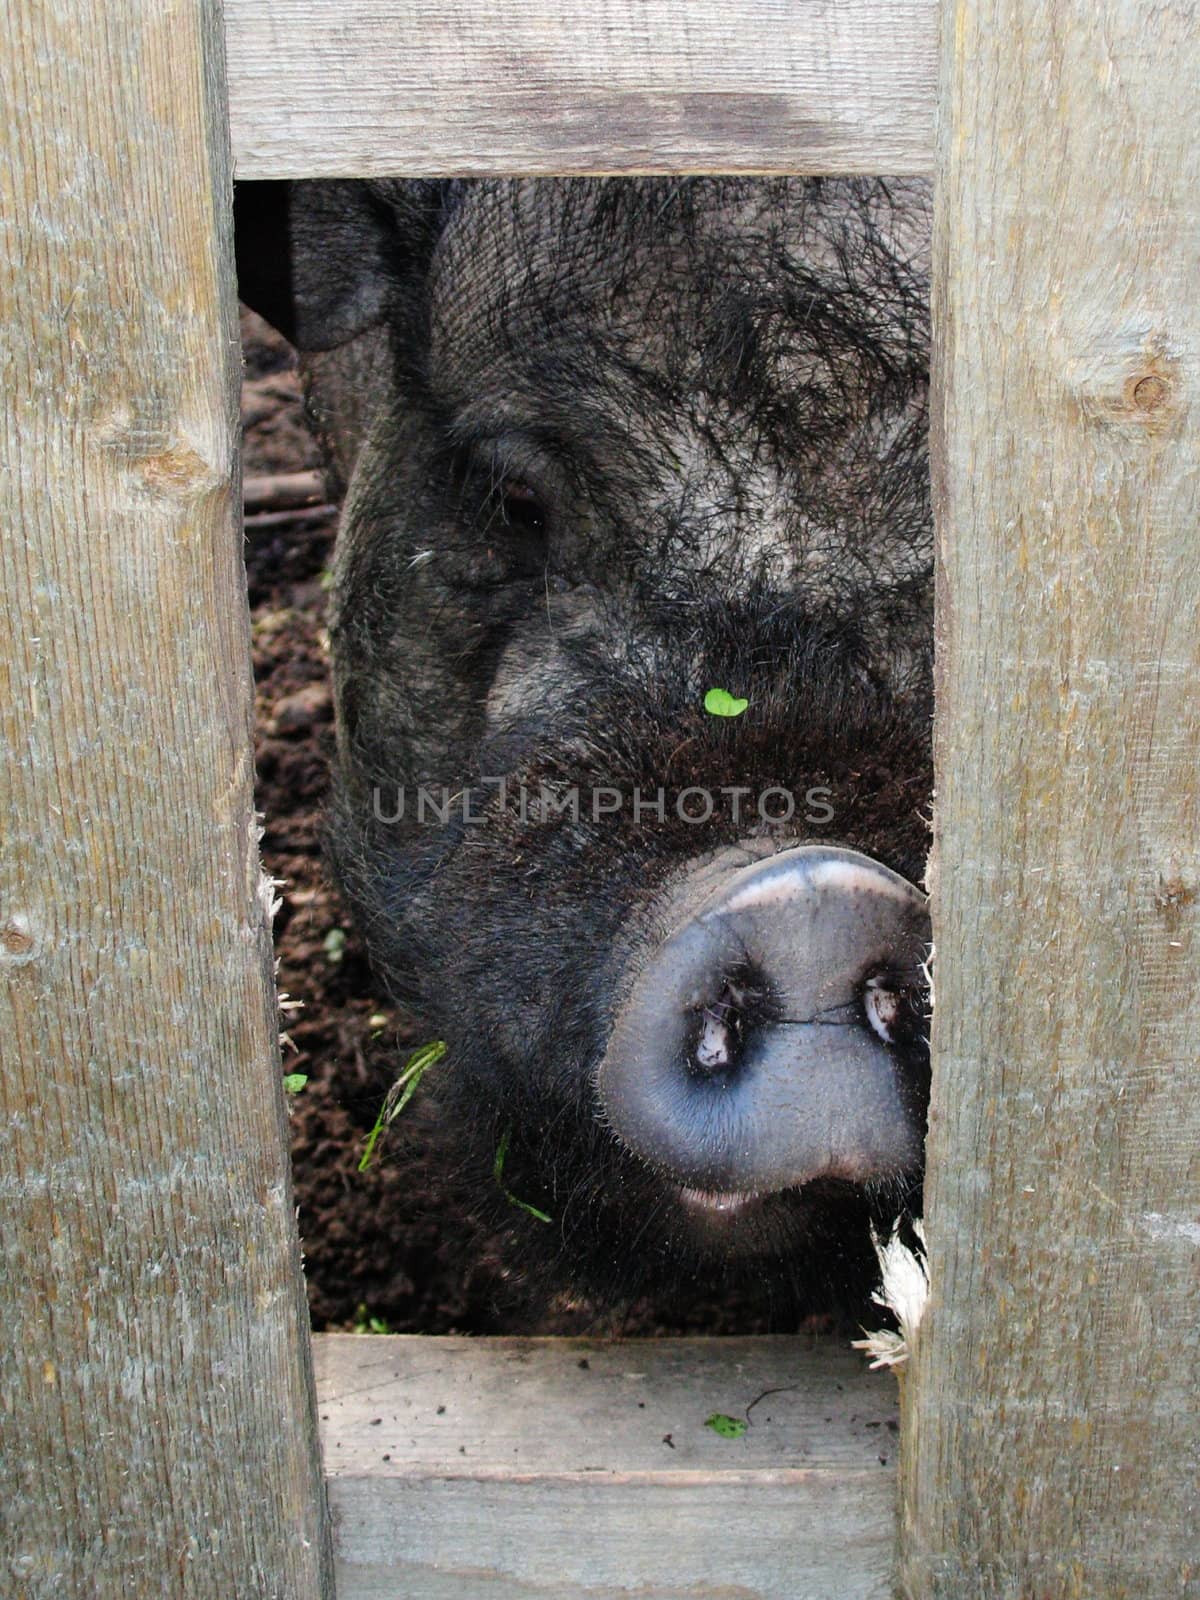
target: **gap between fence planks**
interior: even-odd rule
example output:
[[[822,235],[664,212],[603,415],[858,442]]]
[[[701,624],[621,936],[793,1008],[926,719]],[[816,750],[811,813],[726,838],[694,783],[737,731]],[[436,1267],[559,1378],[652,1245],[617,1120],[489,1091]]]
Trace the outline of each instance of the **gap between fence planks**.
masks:
[[[232,134],[238,178],[713,172],[921,174],[932,167],[936,0],[640,0],[563,0],[544,6],[489,0],[271,0],[225,0]]]
[[[303,1291],[287,1157],[270,936],[253,818],[249,633],[237,503],[238,348],[219,6],[209,0],[111,0],[98,8],[17,0],[0,23],[5,155],[0,163],[2,392],[0,396],[0,1149],[3,1440],[0,1587],[16,1600],[167,1595],[185,1600],[333,1600]]]
[[[297,508],[311,508],[325,497],[324,475],[317,470],[245,477],[242,489],[243,507],[248,514],[268,513]]]
[[[903,1452],[905,1594],[954,1600],[1159,1600],[1200,1594],[1200,1066],[1200,248],[1200,32],[1195,5],[961,0],[946,7],[935,257],[934,481],[939,550],[934,1065],[927,1190],[933,1297],[919,1340]]]
[[[627,1593],[649,1600],[732,1596],[748,1600],[888,1600],[894,1543],[897,1386],[890,1373],[874,1373],[843,1343],[796,1338],[597,1340],[318,1335],[314,1341],[322,1438],[336,1538],[338,1600],[388,1600],[401,1593],[422,1600],[606,1599]],[[722,1438],[705,1423],[715,1413],[749,1424],[741,1438]]]

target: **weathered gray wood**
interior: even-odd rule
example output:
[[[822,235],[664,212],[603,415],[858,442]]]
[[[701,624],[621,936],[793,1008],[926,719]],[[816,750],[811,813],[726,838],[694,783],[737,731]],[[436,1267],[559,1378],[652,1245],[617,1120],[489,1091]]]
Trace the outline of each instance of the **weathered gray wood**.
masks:
[[[0,25],[0,230],[0,833],[0,1292],[3,1298],[0,1589],[23,1600],[80,1596],[312,1597],[331,1594],[305,1311],[285,1146],[270,941],[253,826],[248,625],[239,547],[236,442],[238,364],[219,10],[214,0],[108,0],[101,6],[14,0]]]
[[[600,1600],[627,1592],[648,1600],[885,1600],[894,1545],[896,1385],[844,1347],[792,1339],[604,1341],[325,1336],[314,1340],[322,1436],[336,1536],[338,1600],[531,1600]],[[746,1419],[753,1424],[740,1439],[721,1438],[704,1424],[714,1412]]]
[[[929,170],[933,138],[934,0],[667,0],[561,0],[555,5],[497,4],[491,0],[284,0],[226,0],[232,133],[238,177],[607,173],[695,171],[904,174]]]
[[[1197,917],[1200,882],[1200,407],[1200,22],[1194,5],[991,0],[945,7],[935,318],[939,375],[936,425],[940,678],[935,879],[936,1067],[929,1151],[933,1299],[920,1337],[903,1455],[906,1593],[950,1597],[1165,1597],[1200,1594],[1200,1273],[1200,980]]]

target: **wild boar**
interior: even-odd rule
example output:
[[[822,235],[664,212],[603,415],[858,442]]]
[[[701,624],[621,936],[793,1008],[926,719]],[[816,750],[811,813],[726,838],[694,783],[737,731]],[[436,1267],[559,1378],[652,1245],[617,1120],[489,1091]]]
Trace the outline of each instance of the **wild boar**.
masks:
[[[507,1216],[527,1267],[611,1301],[691,1279],[767,1278],[792,1311],[860,1304],[876,1277],[868,1225],[919,1208],[928,1073],[923,875],[931,778],[932,543],[927,456],[929,189],[910,181],[690,179],[306,183],[240,197],[244,292],[307,351],[312,406],[343,500],[331,625],[339,732],[331,855],[382,977],[449,1049],[422,1089],[434,1098],[450,1161],[478,1177],[481,1206]]]

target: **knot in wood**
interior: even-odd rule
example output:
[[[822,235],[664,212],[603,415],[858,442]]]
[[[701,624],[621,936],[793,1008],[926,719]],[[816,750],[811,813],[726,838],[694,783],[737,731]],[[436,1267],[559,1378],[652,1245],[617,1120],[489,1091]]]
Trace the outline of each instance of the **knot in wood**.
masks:
[[[1140,411],[1149,412],[1161,408],[1167,401],[1170,391],[1170,386],[1166,380],[1155,374],[1149,374],[1131,379],[1130,399],[1133,406]]]
[[[33,950],[35,941],[26,919],[16,914],[0,924],[0,950],[6,956],[17,958],[29,956]]]

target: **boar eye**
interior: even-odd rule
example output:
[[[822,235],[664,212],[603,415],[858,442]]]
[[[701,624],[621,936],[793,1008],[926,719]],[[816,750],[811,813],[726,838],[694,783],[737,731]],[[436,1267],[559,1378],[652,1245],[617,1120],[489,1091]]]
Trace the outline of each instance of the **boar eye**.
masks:
[[[500,507],[503,520],[507,526],[524,533],[540,535],[545,533],[547,518],[544,506],[537,492],[526,482],[517,478],[505,478],[500,487]]]

